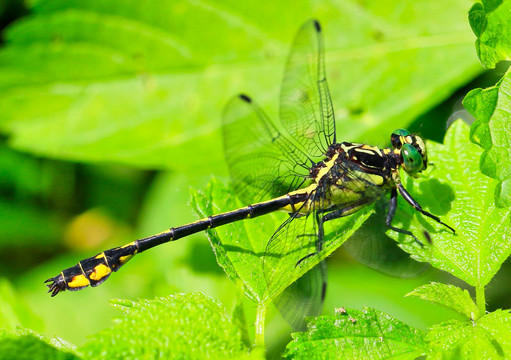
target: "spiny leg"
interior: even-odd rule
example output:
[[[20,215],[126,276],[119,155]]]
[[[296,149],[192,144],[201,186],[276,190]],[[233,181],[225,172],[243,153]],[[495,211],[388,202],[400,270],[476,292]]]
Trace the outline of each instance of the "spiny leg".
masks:
[[[324,239],[324,230],[323,226],[324,222],[350,215],[354,213],[359,210],[366,205],[370,201],[364,200],[337,210],[331,212],[323,216],[319,216],[323,213],[318,211],[315,215],[318,226],[317,238],[316,245],[316,252],[307,255],[301,259],[297,262],[296,266],[300,265],[303,261],[313,256],[318,254],[323,249]]]
[[[413,206],[416,210],[420,212],[424,215],[432,219],[446,227],[450,230],[455,234],[455,229],[441,221],[439,217],[432,214],[422,209],[422,208],[418,202],[409,194],[403,186],[402,184],[397,184],[397,189],[398,187],[399,192],[408,203]]]
[[[412,232],[392,226],[391,223],[395,215],[395,214],[397,207],[397,191],[394,187],[391,192],[391,196],[389,206],[388,212],[386,218],[386,224],[390,229],[403,234],[411,236],[422,248],[423,244],[421,241],[418,240],[418,239]]]

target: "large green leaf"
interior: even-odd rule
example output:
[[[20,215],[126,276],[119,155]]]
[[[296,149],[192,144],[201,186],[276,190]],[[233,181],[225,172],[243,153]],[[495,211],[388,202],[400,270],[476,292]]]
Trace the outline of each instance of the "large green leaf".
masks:
[[[248,92],[273,114],[286,54],[294,32],[307,18],[318,17],[324,28],[328,76],[339,123],[339,139],[387,141],[389,128],[404,126],[417,115],[443,99],[480,70],[472,51],[472,35],[466,20],[466,5],[462,2],[443,3],[441,7],[431,7],[428,0],[416,1],[394,0],[389,2],[348,0],[311,3],[304,1],[290,3],[282,2],[262,3],[258,1],[216,1],[204,2],[159,0],[144,1],[78,1],[50,0],[33,2],[32,15],[13,24],[5,33],[6,44],[0,52],[0,130],[10,135],[10,144],[16,148],[46,156],[87,161],[116,161],[148,167],[170,167],[190,173],[209,172],[223,161],[218,132],[222,108],[229,97],[238,92]],[[208,159],[208,167],[203,166],[205,153]],[[342,125],[349,120],[351,126]]]
[[[497,204],[502,207],[511,205],[511,154],[510,150],[511,136],[511,128],[509,125],[509,114],[511,111],[511,72],[507,72],[505,76],[494,86],[486,89],[475,89],[468,93],[463,102],[464,105],[476,119],[471,128],[471,139],[484,149],[480,159],[480,166],[482,173],[495,179],[499,180],[495,194]]]
[[[181,294],[152,300],[141,300],[137,302],[125,301],[116,301],[114,305],[124,312],[124,316],[112,327],[104,330],[96,335],[80,349],[88,358],[128,358],[132,359],[175,358],[225,358],[242,357],[248,354],[248,349],[242,344],[240,330],[233,325],[232,320],[221,305],[201,293],[185,295]]]
[[[429,343],[430,351],[428,354],[428,359],[462,359],[466,360],[489,359],[507,359],[511,354],[511,315],[508,310],[498,310],[484,316],[477,321],[467,321],[463,322],[454,320],[434,326],[426,337]]]
[[[428,158],[434,165],[429,167],[426,175],[416,179],[409,177],[404,181],[405,187],[411,194],[425,209],[438,216],[445,222],[455,228],[456,234],[437,223],[425,217],[415,210],[400,197],[394,225],[409,229],[422,239],[424,246],[420,247],[407,236],[390,232],[391,235],[402,243],[402,247],[420,261],[428,261],[434,266],[450,273],[473,286],[484,286],[490,281],[511,252],[511,235],[510,210],[497,207],[494,202],[495,181],[479,173],[478,159],[479,148],[469,141],[469,127],[461,121],[457,121],[449,128],[443,144],[428,142]],[[423,236],[426,231],[430,236]]]
[[[474,33],[477,37],[475,44],[477,53],[482,64],[488,68],[494,68],[499,61],[505,60],[509,60],[511,56],[511,28],[509,25],[511,21],[511,2],[507,0],[482,0],[482,2],[478,2],[473,5],[469,12],[469,18],[470,24]]]
[[[388,315],[373,309],[366,308],[362,311],[338,309],[335,316],[322,316],[308,321],[308,332],[293,334],[294,341],[288,344],[286,354],[287,358],[301,359],[414,359],[421,355],[425,352],[426,346],[423,333]]]

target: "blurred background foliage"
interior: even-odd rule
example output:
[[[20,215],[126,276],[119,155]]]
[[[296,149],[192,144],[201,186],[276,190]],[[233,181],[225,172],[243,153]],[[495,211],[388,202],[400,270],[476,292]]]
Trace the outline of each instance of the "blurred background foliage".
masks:
[[[305,20],[314,16],[323,24],[328,78],[338,122],[338,139],[387,146],[390,131],[403,126],[435,141],[441,141],[450,117],[470,119],[459,103],[470,88],[491,86],[504,74],[502,66],[485,73],[476,58],[472,33],[466,16],[471,3],[460,1],[347,0],[275,2],[244,1],[96,0],[0,0],[0,26],[2,30],[0,57],[0,272],[0,326],[9,330],[19,325],[81,345],[88,336],[110,325],[115,312],[107,301],[114,298],[150,298],[177,292],[202,292],[233,308],[238,291],[219,267],[203,233],[137,257],[103,286],[49,298],[42,281],[96,252],[196,219],[189,205],[189,187],[203,188],[212,175],[228,182],[220,133],[222,108],[232,95],[242,92],[250,93],[275,119],[278,112],[278,93],[287,53],[294,33]],[[449,311],[403,296],[417,286],[430,281],[455,282],[440,271],[430,269],[417,278],[394,278],[358,264],[341,249],[329,259],[329,289],[324,311],[331,313],[334,307],[374,307],[420,329],[455,315]],[[511,307],[509,283],[511,266],[505,264],[487,291],[489,310]],[[267,342],[275,352],[288,342],[290,329],[277,313],[268,321]],[[249,320],[253,318],[254,304],[246,303]]]

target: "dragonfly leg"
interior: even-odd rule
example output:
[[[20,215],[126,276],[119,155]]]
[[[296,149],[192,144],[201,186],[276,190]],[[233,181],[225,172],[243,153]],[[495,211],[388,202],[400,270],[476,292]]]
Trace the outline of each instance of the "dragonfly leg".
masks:
[[[299,265],[305,260],[317,254],[322,251],[324,242],[324,230],[323,226],[324,222],[350,215],[361,209],[362,207],[366,206],[369,201],[368,200],[364,200],[345,207],[331,212],[325,215],[321,215],[324,213],[319,211],[315,214],[318,227],[316,246],[316,251],[313,253],[307,255],[299,260],[295,266]]]
[[[394,187],[391,192],[391,196],[390,201],[389,208],[386,219],[386,224],[390,229],[403,234],[411,236],[422,248],[423,244],[421,241],[418,240],[418,239],[412,232],[392,226],[391,223],[394,217],[397,207],[397,191]]]
[[[450,230],[455,234],[455,229],[441,221],[439,217],[432,214],[422,209],[422,208],[418,202],[409,194],[400,182],[397,186],[399,192],[408,203],[413,206],[416,210],[420,212],[424,215],[432,219],[446,227]]]

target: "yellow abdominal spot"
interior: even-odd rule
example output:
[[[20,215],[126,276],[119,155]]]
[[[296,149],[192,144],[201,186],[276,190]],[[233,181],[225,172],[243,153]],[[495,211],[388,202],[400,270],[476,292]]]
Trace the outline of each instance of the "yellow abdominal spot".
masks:
[[[90,272],[89,278],[93,280],[99,280],[103,278],[111,273],[111,271],[109,267],[103,264],[100,264],[94,268],[95,271],[91,273]]]
[[[128,255],[120,257],[119,260],[120,264],[122,265],[129,261],[136,253],[132,255]]]
[[[71,288],[76,288],[85,287],[89,285],[90,283],[88,279],[82,274],[80,275],[74,276],[72,280],[71,281],[67,283],[67,286]]]

